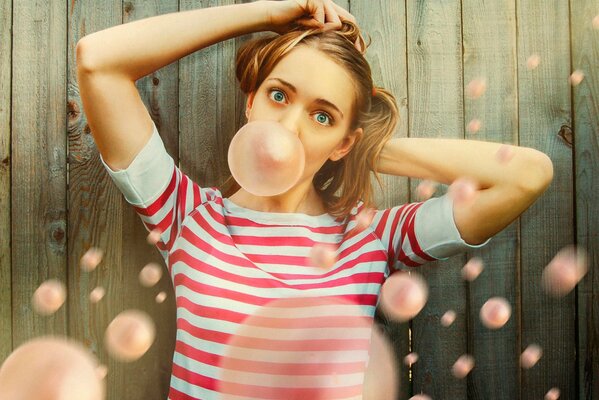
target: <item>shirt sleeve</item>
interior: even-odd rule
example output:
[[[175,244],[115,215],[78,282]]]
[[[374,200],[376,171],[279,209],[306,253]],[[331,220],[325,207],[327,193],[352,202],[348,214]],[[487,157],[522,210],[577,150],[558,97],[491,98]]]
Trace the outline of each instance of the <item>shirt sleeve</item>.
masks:
[[[453,200],[446,194],[442,196],[431,198],[425,201],[405,204],[387,209],[377,210],[372,221],[372,228],[386,247],[389,255],[389,265],[392,270],[397,270],[406,267],[416,267],[430,261],[445,260],[451,256],[487,245],[491,238],[483,243],[476,245],[469,244],[463,240],[457,228],[453,214]]]
[[[108,166],[100,155],[101,161],[109,175],[128,203],[132,205],[142,221],[148,232],[157,229],[161,231],[161,239],[156,245],[165,259],[180,233],[183,219],[202,203],[211,199],[215,194],[216,188],[202,188],[194,182],[176,166],[173,159],[167,152],[156,127],[153,122],[153,131],[150,139],[127,168],[122,170],[113,170]]]

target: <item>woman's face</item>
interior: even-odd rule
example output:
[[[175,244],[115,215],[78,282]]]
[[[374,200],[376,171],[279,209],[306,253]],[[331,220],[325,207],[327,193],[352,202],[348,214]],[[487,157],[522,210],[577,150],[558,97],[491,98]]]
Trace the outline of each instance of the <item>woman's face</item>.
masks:
[[[362,132],[360,128],[352,132],[348,132],[351,119],[351,107],[354,97],[354,92],[349,75],[339,66],[319,51],[305,46],[301,46],[294,49],[279,62],[257,90],[248,96],[246,115],[249,122],[257,120],[277,121],[293,132],[297,134],[304,147],[306,162],[302,179],[313,177],[328,159],[335,161],[347,154],[355,141]]]

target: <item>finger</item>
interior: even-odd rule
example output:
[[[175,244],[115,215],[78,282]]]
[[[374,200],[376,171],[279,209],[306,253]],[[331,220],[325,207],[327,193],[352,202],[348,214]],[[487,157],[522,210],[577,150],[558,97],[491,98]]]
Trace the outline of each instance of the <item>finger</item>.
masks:
[[[350,13],[346,10],[333,2],[331,3],[337,13],[342,20],[348,20],[352,22],[357,25],[358,25],[358,23],[355,17]]]
[[[329,0],[325,0],[324,5],[325,12],[326,16],[326,20],[330,22],[325,23],[324,30],[332,30],[341,28],[342,24],[340,19],[337,13],[332,5],[333,3]]]
[[[317,22],[321,24],[322,27],[325,23],[325,12],[324,8],[322,4],[317,4],[313,7],[315,7],[315,9],[313,17]]]

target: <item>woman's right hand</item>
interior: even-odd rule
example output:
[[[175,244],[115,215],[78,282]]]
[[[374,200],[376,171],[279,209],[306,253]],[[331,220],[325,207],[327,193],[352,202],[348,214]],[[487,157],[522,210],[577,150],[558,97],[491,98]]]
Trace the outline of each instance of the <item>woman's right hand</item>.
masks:
[[[358,25],[356,18],[351,14],[340,6],[336,4],[331,0],[286,0],[282,1],[267,1],[270,25],[270,30],[282,35],[300,26],[307,29],[316,28],[321,28],[324,30],[339,29],[342,25],[342,20],[348,20]]]

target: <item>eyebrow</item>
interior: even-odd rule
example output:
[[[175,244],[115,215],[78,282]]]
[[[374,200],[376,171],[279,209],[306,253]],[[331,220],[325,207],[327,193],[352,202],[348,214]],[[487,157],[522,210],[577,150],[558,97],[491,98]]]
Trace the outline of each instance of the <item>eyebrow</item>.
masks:
[[[324,105],[328,106],[333,109],[340,114],[343,119],[344,115],[341,111],[336,105],[331,102],[327,100],[322,98],[315,99],[315,103]],[[279,78],[270,78],[266,81],[273,80],[280,82],[283,85],[287,86],[293,93],[297,93],[297,89],[290,83],[286,81]]]

